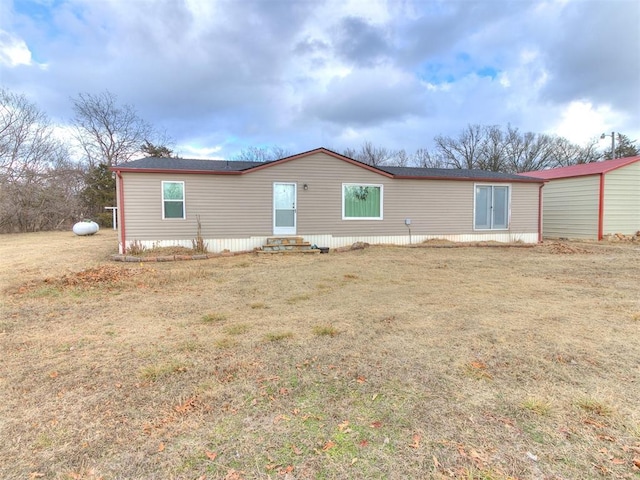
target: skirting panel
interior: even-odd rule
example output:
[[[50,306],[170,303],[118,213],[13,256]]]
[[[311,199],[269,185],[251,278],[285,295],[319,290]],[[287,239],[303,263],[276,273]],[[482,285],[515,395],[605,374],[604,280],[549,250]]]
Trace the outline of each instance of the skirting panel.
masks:
[[[322,247],[336,248],[349,246],[356,242],[363,242],[371,244],[381,244],[400,245],[417,244],[429,240],[439,239],[455,242],[473,242],[492,241],[504,243],[521,243],[534,244],[538,242],[538,233],[513,233],[505,232],[503,233],[479,233],[459,235],[422,235],[380,236],[344,236],[322,235],[295,235],[303,237],[306,242]],[[233,239],[205,239],[208,251],[212,253],[247,251],[258,249],[266,243],[266,239],[273,236],[254,237]],[[163,240],[159,241],[136,241],[139,245],[145,248],[180,246],[188,248],[192,247],[191,240]],[[122,254],[122,245],[120,245],[120,253]],[[127,249],[132,242],[127,243]]]

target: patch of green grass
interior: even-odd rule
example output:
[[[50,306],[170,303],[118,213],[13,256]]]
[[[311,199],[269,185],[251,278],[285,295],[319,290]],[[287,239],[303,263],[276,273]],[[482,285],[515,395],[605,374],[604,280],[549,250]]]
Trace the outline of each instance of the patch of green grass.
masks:
[[[249,331],[251,327],[247,324],[240,323],[238,324],[230,325],[224,328],[224,333],[228,334],[229,335],[241,335]]]
[[[187,369],[186,364],[175,361],[172,362],[155,364],[144,367],[140,370],[140,374],[143,379],[151,381],[156,381],[159,379],[178,373],[184,373]]]
[[[551,409],[551,404],[547,401],[535,398],[527,398],[522,404],[523,408],[531,412],[541,416],[545,416],[549,414]]]
[[[61,296],[61,291],[59,288],[52,286],[45,286],[36,289],[29,294],[30,297],[35,298],[43,298],[48,297],[55,298]]]
[[[332,337],[336,336],[339,332],[337,328],[332,325],[328,324],[329,325],[317,325],[313,327],[313,333],[318,336],[328,336]]]
[[[213,313],[209,313],[202,316],[201,320],[205,323],[219,323],[224,322],[227,318],[226,314],[215,312]]]
[[[577,401],[576,404],[577,407],[589,413],[595,414],[600,416],[607,417],[612,414],[612,409],[605,403],[592,398],[582,398]]]
[[[523,427],[523,429],[529,436],[534,442],[541,444],[545,444],[545,438],[544,434],[537,429],[535,425],[525,424]]]
[[[283,340],[290,338],[291,338],[295,335],[291,332],[270,332],[272,333],[268,333],[264,336],[264,340],[268,342],[275,342]]]

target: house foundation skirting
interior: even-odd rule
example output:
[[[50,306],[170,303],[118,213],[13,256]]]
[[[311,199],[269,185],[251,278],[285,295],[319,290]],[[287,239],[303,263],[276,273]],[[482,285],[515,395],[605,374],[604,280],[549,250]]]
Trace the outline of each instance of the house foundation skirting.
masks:
[[[418,244],[428,240],[445,240],[455,242],[483,242],[492,241],[504,243],[520,243],[533,244],[538,243],[538,232],[524,233],[496,232],[477,232],[472,234],[448,235],[413,235],[381,236],[351,236],[313,235],[299,234],[306,242],[319,247],[325,247],[336,248],[349,246],[356,242],[365,242],[371,244],[380,244],[401,245]],[[210,253],[250,251],[262,247],[272,235],[230,239],[204,239]],[[178,246],[192,248],[192,239],[180,240],[133,240],[127,241],[127,250],[134,241],[139,245],[148,249],[156,247],[167,247]],[[122,255],[122,244],[118,252]]]

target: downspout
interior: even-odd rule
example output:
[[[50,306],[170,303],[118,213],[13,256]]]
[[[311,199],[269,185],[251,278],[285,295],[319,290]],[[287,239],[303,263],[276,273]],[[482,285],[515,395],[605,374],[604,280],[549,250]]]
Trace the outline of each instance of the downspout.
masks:
[[[597,240],[599,241],[603,239],[603,225],[604,209],[604,205],[605,181],[604,173],[600,173],[599,195],[598,218],[598,229]]]
[[[542,216],[543,214],[543,199],[542,190],[544,186],[544,183],[540,185],[539,190],[538,213],[538,243],[543,243],[543,230],[542,232],[543,224]]]
[[[118,201],[120,220],[119,224],[120,230],[120,242],[122,246],[122,255],[126,254],[126,244],[125,221],[124,198],[124,190],[123,179],[122,175],[120,171],[116,171],[118,182]]]

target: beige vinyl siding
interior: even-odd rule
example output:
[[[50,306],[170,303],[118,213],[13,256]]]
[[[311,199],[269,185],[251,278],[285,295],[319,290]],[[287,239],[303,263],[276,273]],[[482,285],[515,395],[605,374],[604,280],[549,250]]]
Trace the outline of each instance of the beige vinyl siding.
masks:
[[[640,161],[609,172],[605,174],[605,184],[603,234],[612,234],[619,233],[627,235],[631,235],[640,230]]]
[[[563,237],[572,238],[597,239],[598,227],[599,187],[599,174],[581,177],[552,180],[547,183],[543,189],[543,236],[553,238]]]
[[[408,235],[405,218],[411,218],[413,235],[458,235],[478,233],[473,230],[474,181],[392,179],[322,153],[318,153],[242,175],[176,174],[123,173],[126,202],[125,206],[127,240],[173,240],[194,238],[196,230],[196,215],[200,216],[204,238],[243,238],[273,235],[273,182],[291,182],[297,184],[297,235],[370,236]],[[343,183],[383,184],[384,207],[382,220],[342,220],[342,187]],[[518,233],[537,232],[538,184],[506,183],[511,186],[512,215],[510,232]],[[186,220],[162,219],[161,184],[162,180],[185,181]],[[308,184],[308,190],[303,189],[303,184]]]

